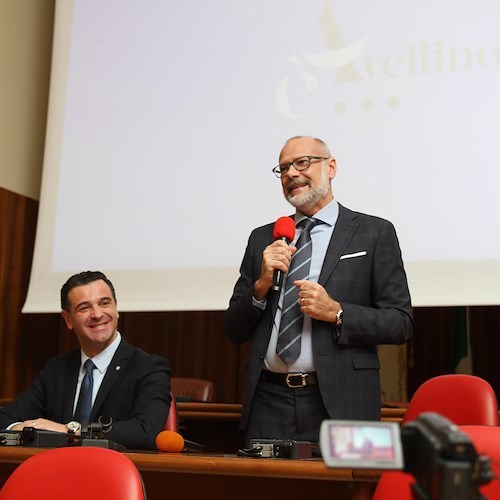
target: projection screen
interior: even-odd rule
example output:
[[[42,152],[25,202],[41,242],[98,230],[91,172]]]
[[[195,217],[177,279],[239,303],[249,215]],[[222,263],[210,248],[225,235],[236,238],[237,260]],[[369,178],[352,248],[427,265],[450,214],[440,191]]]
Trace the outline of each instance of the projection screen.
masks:
[[[25,312],[59,311],[58,295],[62,283],[73,273],[88,269],[105,271],[116,285],[120,310],[221,310],[227,307],[250,230],[294,211],[283,199],[279,180],[271,172],[285,139],[297,135],[313,135],[326,140],[338,162],[338,173],[332,184],[336,199],[346,207],[392,220],[398,233],[415,306],[452,305],[491,305],[500,303],[500,234],[496,220],[500,212],[498,142],[500,115],[500,2],[493,0],[432,2],[280,0],[267,1],[63,0],[57,2],[47,138],[34,259]]]

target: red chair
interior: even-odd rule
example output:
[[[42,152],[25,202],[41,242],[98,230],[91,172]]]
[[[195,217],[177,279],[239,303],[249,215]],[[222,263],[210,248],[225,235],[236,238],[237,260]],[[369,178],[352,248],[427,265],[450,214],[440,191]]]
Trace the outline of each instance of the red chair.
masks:
[[[477,376],[461,374],[449,374],[435,377],[428,380],[421,385],[412,397],[402,423],[406,423],[414,419],[423,412],[433,412],[441,414],[456,425],[486,425],[497,426],[499,422],[498,404],[495,393],[487,381]]]
[[[491,482],[480,487],[480,491],[483,496],[488,499],[496,499],[500,498],[500,427],[485,426],[477,425],[471,425],[469,426],[459,426],[459,428],[469,436],[478,454],[489,456],[494,477]]]
[[[116,451],[98,447],[68,447],[46,450],[30,457],[15,469],[0,491],[0,500],[17,500],[21,499],[40,500],[60,500],[64,499],[81,500],[142,500],[146,498],[141,476],[135,465],[128,457]]]
[[[172,392],[178,401],[182,401],[213,402],[214,386],[213,382],[204,379],[180,377],[171,377],[171,386]]]
[[[178,425],[178,421],[177,408],[174,396],[171,391],[171,400],[170,407],[166,422],[163,430],[168,430],[178,432],[179,427]]]
[[[417,390],[411,400],[402,422],[403,425],[419,416],[422,412],[433,412],[441,414],[456,425],[479,425],[490,426],[500,430],[498,404],[495,393],[489,383],[480,377],[461,374],[449,374],[432,378],[423,383]],[[415,480],[412,475],[397,471],[390,471],[382,474],[374,493],[373,500],[413,499],[411,491],[411,485]]]
[[[410,474],[404,472],[394,471],[387,472],[384,472],[379,480],[373,495],[372,500],[413,500],[413,495],[411,491],[411,486],[415,481],[414,477]]]

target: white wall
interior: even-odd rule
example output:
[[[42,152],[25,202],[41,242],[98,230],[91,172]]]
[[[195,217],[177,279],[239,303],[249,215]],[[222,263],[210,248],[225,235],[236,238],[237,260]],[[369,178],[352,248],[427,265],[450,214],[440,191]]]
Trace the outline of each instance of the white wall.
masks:
[[[2,65],[0,85],[0,100],[2,104],[2,111],[0,115],[0,187],[37,200],[39,199],[42,168],[47,110],[54,11],[54,0],[0,0],[0,60]]]

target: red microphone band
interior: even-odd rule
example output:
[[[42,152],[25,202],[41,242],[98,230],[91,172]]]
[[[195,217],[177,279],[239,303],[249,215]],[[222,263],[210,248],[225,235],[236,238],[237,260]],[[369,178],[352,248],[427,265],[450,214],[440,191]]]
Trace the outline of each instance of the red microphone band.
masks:
[[[276,240],[281,239],[285,241],[289,244],[294,239],[295,235],[295,222],[293,218],[285,216],[277,219],[273,229],[273,239]],[[280,293],[283,282],[284,274],[278,269],[274,269],[273,278],[272,291]]]
[[[277,219],[273,229],[273,239],[276,240],[282,238],[286,239],[289,243],[294,239],[295,235],[295,222],[293,218],[288,216],[284,216]]]

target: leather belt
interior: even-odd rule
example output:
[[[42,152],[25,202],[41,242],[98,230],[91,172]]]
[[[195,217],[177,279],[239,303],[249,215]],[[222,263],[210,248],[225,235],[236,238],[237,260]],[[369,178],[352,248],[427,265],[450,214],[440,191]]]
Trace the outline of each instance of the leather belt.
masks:
[[[277,373],[266,370],[262,370],[262,381],[292,388],[300,388],[318,384],[317,376],[315,372],[309,373]]]

